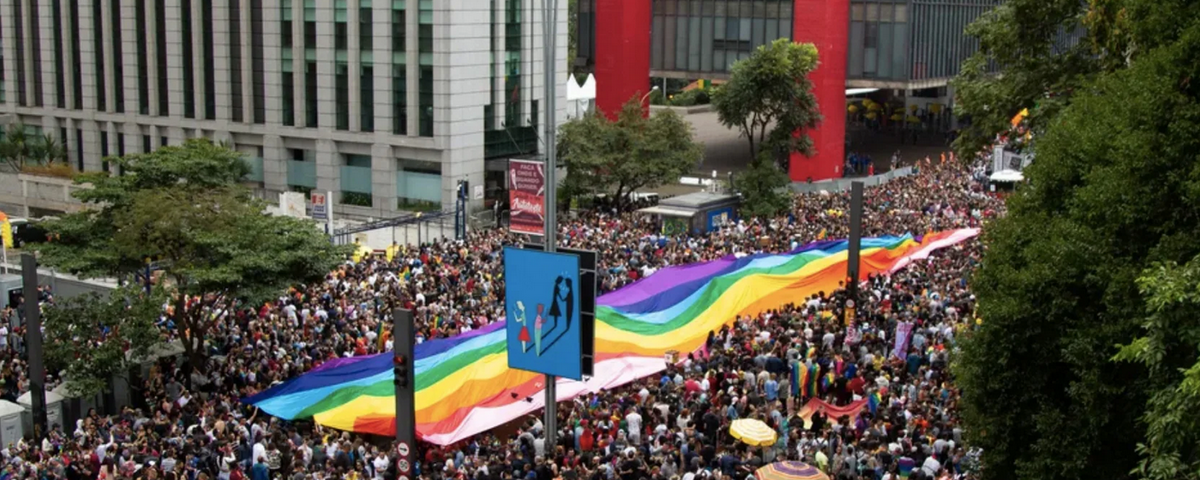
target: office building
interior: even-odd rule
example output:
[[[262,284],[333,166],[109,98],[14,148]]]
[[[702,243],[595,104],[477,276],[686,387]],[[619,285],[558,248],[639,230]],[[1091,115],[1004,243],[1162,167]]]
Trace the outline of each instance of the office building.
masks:
[[[267,194],[286,191],[333,191],[335,212],[360,217],[387,217],[399,210],[438,209],[452,205],[459,180],[469,181],[475,206],[481,206],[488,187],[502,186],[504,158],[536,152],[543,118],[541,1],[527,0],[0,0],[0,112],[33,130],[57,136],[67,148],[70,164],[84,171],[112,170],[102,158],[148,151],[201,136],[228,143],[248,157],[254,171],[248,179]],[[567,52],[566,1],[560,3],[557,58],[565,66]]]
[[[947,83],[958,72],[961,62],[978,49],[978,43],[964,32],[965,27],[1002,0],[579,0],[577,67],[594,68],[597,80],[597,106],[608,112],[638,93],[648,91],[647,77],[726,79],[733,62],[748,57],[757,47],[782,37],[816,44],[821,64],[810,77],[825,121],[811,134],[817,151],[813,158],[793,156],[789,173],[794,181],[838,177],[844,160],[846,101],[846,88],[876,88],[893,90],[901,96],[921,95],[929,102],[951,103],[953,95]]]

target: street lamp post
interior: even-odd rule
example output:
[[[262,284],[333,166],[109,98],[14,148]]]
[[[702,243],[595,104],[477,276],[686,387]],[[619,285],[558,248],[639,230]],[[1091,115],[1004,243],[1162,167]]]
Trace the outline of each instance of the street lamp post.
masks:
[[[649,91],[645,94],[639,99],[639,105],[640,105],[647,100],[646,99],[655,91],[659,91],[659,87],[656,85],[652,87],[650,91]],[[647,109],[649,109],[649,106],[647,106]]]

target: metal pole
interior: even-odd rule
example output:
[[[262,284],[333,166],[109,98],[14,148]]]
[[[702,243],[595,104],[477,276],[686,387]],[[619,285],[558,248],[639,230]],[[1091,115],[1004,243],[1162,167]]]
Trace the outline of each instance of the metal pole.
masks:
[[[395,423],[398,460],[400,464],[400,475],[407,477],[415,459],[414,451],[415,445],[415,414],[414,391],[415,380],[414,335],[414,322],[412,309],[394,310],[392,338],[394,354],[407,370],[408,379],[405,385],[395,382]]]
[[[857,301],[860,266],[861,233],[863,212],[863,182],[856,181],[851,184],[850,226],[848,252],[847,289],[850,300]]]
[[[326,227],[328,234],[333,235],[335,231],[333,216],[333,204],[332,199],[334,198],[332,191],[326,191],[325,200],[326,222]]]
[[[33,254],[22,253],[23,293],[26,331],[25,336],[29,366],[30,389],[34,422],[34,440],[40,440],[47,431],[47,416],[45,386],[45,371],[43,353],[43,343],[38,292],[37,261]]]
[[[556,116],[557,66],[555,61],[558,0],[543,0],[543,43],[544,65],[545,145],[546,156],[544,209],[545,213],[544,238],[544,251],[553,253],[556,249],[556,212],[557,208],[556,187]],[[554,375],[546,374],[544,423],[545,437],[545,452],[553,452],[556,444],[557,424],[556,380]]]

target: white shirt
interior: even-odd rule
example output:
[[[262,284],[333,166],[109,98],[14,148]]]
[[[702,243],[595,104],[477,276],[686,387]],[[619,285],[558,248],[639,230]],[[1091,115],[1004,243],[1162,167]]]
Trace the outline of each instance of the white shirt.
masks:
[[[630,432],[634,434],[640,434],[643,420],[641,415],[635,412],[631,412],[625,418]]]
[[[384,478],[383,475],[387,470],[389,466],[389,462],[386,456],[380,455],[375,458],[372,463],[375,472],[374,479],[377,480],[381,480]]]

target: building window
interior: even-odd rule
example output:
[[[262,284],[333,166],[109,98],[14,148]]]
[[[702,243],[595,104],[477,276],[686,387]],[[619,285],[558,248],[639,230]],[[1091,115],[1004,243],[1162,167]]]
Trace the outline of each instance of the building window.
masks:
[[[123,34],[121,26],[122,21],[121,6],[121,0],[112,0],[110,17],[115,24],[113,30],[111,42],[113,46],[113,76],[115,93],[114,98],[115,103],[114,108],[116,113],[125,113],[124,72],[123,42],[122,39]]]
[[[393,110],[393,133],[400,134],[407,134],[407,79],[406,65],[402,63],[392,63],[392,70]]]
[[[241,17],[240,0],[227,0],[229,20],[228,41],[230,56],[230,69],[231,117],[234,122],[244,122],[243,110],[244,104],[242,83],[243,75],[242,68]]]
[[[204,92],[204,118],[212,120],[216,118],[215,91],[215,73],[213,21],[213,0],[202,0],[202,36],[204,60],[203,72]]]
[[[147,135],[142,135],[142,149],[143,153],[150,153],[152,150],[152,143],[151,136]]]
[[[66,108],[66,100],[65,83],[66,75],[64,61],[64,47],[63,32],[58,23],[55,23],[52,27],[54,47],[54,57],[56,76],[56,97],[55,106],[58,108]],[[52,3],[53,22],[59,22],[62,17],[62,0],[53,0]],[[62,136],[64,142],[66,138],[65,129]]]
[[[192,28],[192,1],[200,0],[182,0],[181,12],[182,20],[182,44],[183,86],[184,118],[195,118],[195,93],[194,76],[195,72]]]
[[[418,30],[419,40],[418,48],[420,69],[418,90],[419,98],[419,135],[429,137],[434,135],[434,71],[432,66],[433,42],[433,23],[432,2],[418,2],[419,6]]]
[[[291,0],[281,0],[280,12],[281,24],[280,30],[281,34],[281,44],[284,49],[293,47],[293,43],[292,32],[293,24],[292,20],[293,12],[292,4]]]
[[[75,138],[76,142],[75,148],[76,156],[77,170],[81,172],[84,171],[85,163],[83,144],[83,134],[81,129],[75,129]]]
[[[264,36],[263,5],[262,0],[251,0],[251,47],[252,53],[253,123],[265,124],[266,117],[265,98],[266,93],[265,78]],[[290,37],[290,29],[287,33]]]
[[[18,106],[28,106],[27,99],[30,95],[27,91],[24,65],[26,60],[24,53],[24,44],[26,40],[24,29],[23,14],[22,10],[23,6],[22,2],[13,2],[14,19],[15,43],[16,77],[17,89],[16,93]]]
[[[42,60],[40,42],[46,40],[40,37],[41,30],[39,23],[41,19],[39,14],[40,2],[30,2],[30,16],[31,30],[29,38],[32,44],[32,59],[33,105],[40,107],[43,106]]]
[[[391,25],[392,29],[392,48],[393,54],[406,52],[406,12],[403,10],[392,10],[392,21]]]
[[[104,28],[102,14],[102,3],[96,0],[93,4],[93,52],[95,60],[95,93],[99,111],[107,111],[108,106],[107,104],[106,85],[107,75],[105,69],[105,50]]]
[[[361,116],[360,125],[363,132],[374,132],[374,75],[372,65],[364,64],[361,69],[360,84],[360,99],[358,103],[360,106]]]
[[[316,128],[318,125],[317,69],[316,62],[305,62],[305,88],[306,126],[310,128]]]
[[[341,130],[349,130],[349,98],[348,67],[346,63],[338,62],[335,67],[335,101],[336,129]]]
[[[285,58],[282,62],[281,74],[282,94],[282,121],[285,126],[295,126],[295,107],[294,103],[295,87],[293,67],[293,60]]]
[[[110,172],[110,166],[108,161],[109,153],[108,132],[103,130],[99,132],[101,152],[101,167],[103,172]]]
[[[136,0],[135,6],[136,42],[138,65],[138,112],[143,115],[149,115],[150,110],[149,86],[148,33],[146,26],[146,0]]]
[[[360,8],[359,19],[359,27],[360,47],[361,51],[373,51],[373,17],[372,9],[368,7]]]
[[[157,66],[155,74],[157,78],[158,88],[158,116],[170,116],[167,52],[167,45],[166,4],[165,0],[154,0],[156,4],[156,44]]]
[[[346,21],[335,22],[335,50],[346,50],[348,47],[348,26]]]

